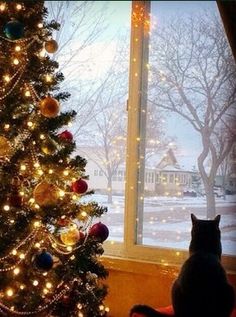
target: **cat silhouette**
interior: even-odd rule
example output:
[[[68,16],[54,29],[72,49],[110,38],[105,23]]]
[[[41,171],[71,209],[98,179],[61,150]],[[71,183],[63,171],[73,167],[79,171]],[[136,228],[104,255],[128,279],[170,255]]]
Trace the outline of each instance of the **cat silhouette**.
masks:
[[[174,313],[174,317],[229,317],[234,307],[234,291],[232,286],[228,283],[226,273],[220,261],[222,252],[221,241],[221,234],[219,226],[220,220],[220,215],[216,216],[214,220],[203,220],[199,219],[193,214],[191,214],[192,225],[191,236],[191,241],[189,247],[189,257],[184,263],[176,280],[173,285],[171,294]],[[146,305],[135,305],[130,312],[130,316],[134,317],[142,315],[142,317],[161,317],[168,316]]]

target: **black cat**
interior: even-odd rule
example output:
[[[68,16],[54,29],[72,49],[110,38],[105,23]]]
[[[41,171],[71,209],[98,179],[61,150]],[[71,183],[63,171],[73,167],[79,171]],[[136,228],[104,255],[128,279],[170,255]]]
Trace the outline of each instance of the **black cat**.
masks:
[[[234,307],[234,291],[232,286],[228,284],[227,280],[226,273],[220,262],[222,249],[221,248],[220,231],[219,226],[220,218],[219,214],[214,220],[198,220],[195,215],[191,214],[192,223],[191,240],[189,248],[189,257],[183,265],[179,275],[172,288],[172,303],[176,317],[229,317]],[[146,305],[135,305],[130,312],[130,316],[136,312],[142,314],[147,317],[163,317],[168,315],[158,312]]]

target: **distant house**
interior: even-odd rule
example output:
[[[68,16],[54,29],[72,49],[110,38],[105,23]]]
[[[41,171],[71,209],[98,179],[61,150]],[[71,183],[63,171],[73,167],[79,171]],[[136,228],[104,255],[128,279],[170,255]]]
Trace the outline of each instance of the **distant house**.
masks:
[[[147,195],[182,196],[186,190],[191,190],[193,175],[197,173],[181,168],[172,149],[170,149],[164,153],[153,156],[151,165],[149,160],[147,161],[145,169],[145,178],[144,189]],[[86,168],[86,172],[89,176],[89,186],[97,192],[105,193],[109,190],[107,181],[105,165],[104,163],[104,169],[102,163],[99,159],[94,148],[81,148],[81,153],[88,161]],[[112,177],[112,192],[122,194],[125,190],[125,166],[122,162],[114,171]]]
[[[176,196],[182,196],[184,191],[192,187],[192,178],[193,172],[184,169],[180,167],[172,149],[169,149],[161,160],[156,166],[156,182],[155,191],[157,195]]]

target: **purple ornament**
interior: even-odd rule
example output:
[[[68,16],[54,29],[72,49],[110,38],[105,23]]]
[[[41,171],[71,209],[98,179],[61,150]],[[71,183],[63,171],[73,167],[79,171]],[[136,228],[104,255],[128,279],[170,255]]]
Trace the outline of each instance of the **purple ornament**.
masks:
[[[103,242],[108,238],[109,234],[109,230],[106,225],[100,222],[95,224],[91,227],[91,228],[89,232],[89,236],[91,236],[98,240],[98,241]]]

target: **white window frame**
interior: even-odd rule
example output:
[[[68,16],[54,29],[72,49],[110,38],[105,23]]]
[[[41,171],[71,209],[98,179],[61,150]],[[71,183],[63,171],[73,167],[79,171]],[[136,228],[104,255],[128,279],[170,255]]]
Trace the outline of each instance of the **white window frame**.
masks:
[[[140,161],[144,158],[143,150],[145,147],[145,136],[147,87],[148,73],[149,39],[149,33],[147,26],[150,19],[150,13],[151,1],[132,1],[131,24],[130,58],[128,108],[127,109],[128,113],[127,144],[126,175],[125,205],[124,216],[124,243],[105,242],[104,246],[106,255],[119,256],[129,259],[141,260],[158,263],[165,265],[181,265],[188,256],[188,251],[166,248],[148,246],[139,244],[139,232],[142,232],[143,214],[138,214],[138,210],[143,210],[143,196],[145,181],[144,169],[146,165]],[[230,256],[222,256],[222,262],[227,270],[234,270],[236,266],[236,257]],[[139,14],[141,9],[143,15],[138,19],[134,20]]]

